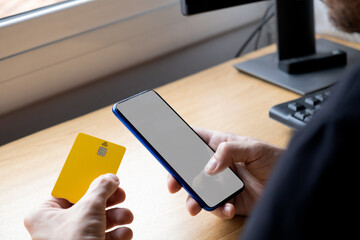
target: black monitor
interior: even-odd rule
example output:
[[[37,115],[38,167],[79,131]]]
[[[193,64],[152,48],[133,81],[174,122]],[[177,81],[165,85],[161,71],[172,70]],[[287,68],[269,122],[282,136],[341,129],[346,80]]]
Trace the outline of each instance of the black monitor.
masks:
[[[251,3],[255,2],[264,1],[262,0],[223,0],[219,1],[209,0],[211,1],[203,0],[181,0],[181,9],[183,14],[186,15],[191,15],[210,11],[217,10],[230,7],[237,6],[243,4]]]
[[[303,95],[328,87],[335,84],[347,67],[360,58],[360,52],[354,49],[323,39],[315,39],[314,6],[313,0],[275,0],[276,4],[277,30],[277,52],[255,59],[235,64],[235,66],[239,71],[244,72]],[[181,0],[182,13],[187,16],[220,9],[262,1],[260,0]]]

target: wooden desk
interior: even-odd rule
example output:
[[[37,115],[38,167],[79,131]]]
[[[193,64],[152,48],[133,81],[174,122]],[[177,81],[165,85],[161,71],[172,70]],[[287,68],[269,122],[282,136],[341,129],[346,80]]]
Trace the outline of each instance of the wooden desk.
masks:
[[[168,193],[166,185],[166,171],[120,122],[113,114],[110,106],[31,135],[0,147],[0,239],[29,239],[29,235],[23,225],[23,217],[32,207],[48,198],[77,133],[82,132],[126,146],[127,150],[118,173],[122,186],[127,193],[127,200],[121,205],[131,209],[136,217],[130,227],[134,230],[134,240],[152,239],[161,240],[214,239],[237,239],[246,218],[237,217],[231,220],[220,220],[205,211],[193,218],[187,213],[185,201],[187,195],[184,190],[174,196]],[[234,63],[252,58],[274,51],[276,46],[270,46],[236,60],[233,60],[186,78],[156,89],[161,96],[191,125],[231,132],[241,135],[247,135],[285,147],[293,131],[268,117],[269,110],[274,104],[297,98],[296,94],[240,73],[233,67]]]

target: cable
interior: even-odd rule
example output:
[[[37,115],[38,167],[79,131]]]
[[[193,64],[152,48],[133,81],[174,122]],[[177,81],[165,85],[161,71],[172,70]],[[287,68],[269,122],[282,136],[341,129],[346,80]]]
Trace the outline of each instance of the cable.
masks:
[[[259,43],[261,36],[263,28],[263,26],[259,29],[257,37],[255,41],[254,48],[254,50],[257,50],[259,47]],[[265,19],[269,12],[275,4],[274,3],[274,2],[270,4],[265,11],[264,14],[262,18],[262,20]]]
[[[239,57],[242,53],[249,43],[260,29],[273,17],[275,16],[275,11],[274,11],[268,16],[267,16],[264,18],[262,20],[254,30],[252,33],[245,42],[239,50],[235,56],[235,58]],[[270,6],[269,8],[271,8]]]

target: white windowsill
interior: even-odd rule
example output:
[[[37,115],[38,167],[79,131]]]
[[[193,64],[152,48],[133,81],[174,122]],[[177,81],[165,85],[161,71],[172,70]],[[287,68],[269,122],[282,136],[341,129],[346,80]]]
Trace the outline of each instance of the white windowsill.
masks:
[[[85,14],[93,13],[95,5],[91,6],[87,5],[107,1],[101,0],[99,1],[84,1],[88,4],[80,4],[59,12],[57,11],[16,23],[0,23],[1,31],[7,33],[3,39],[8,45],[0,47],[1,56],[0,67],[2,74],[0,81],[0,115],[53,95],[73,88],[117,71],[130,67],[230,30],[257,20],[263,12],[267,3],[257,3],[189,17],[185,17],[181,15],[179,2],[166,0],[132,0],[132,2],[142,3],[151,2],[152,6],[145,4],[140,9],[135,4],[130,6],[127,11],[123,6],[123,17],[119,18],[119,10],[113,5],[114,10],[108,9],[109,6],[102,6],[104,19],[93,21],[99,25],[87,30],[85,21],[72,28],[63,22],[67,27],[58,27],[57,31],[50,30],[43,17],[53,20],[55,24],[75,16],[65,11],[73,12],[78,8]],[[30,23],[43,25],[35,31],[33,27],[25,33],[20,30],[21,26],[28,28]],[[44,39],[37,35],[37,31],[42,32]],[[61,12],[65,15],[60,19]],[[25,36],[31,36],[27,41]],[[48,31],[54,31],[44,35]],[[118,3],[125,1],[114,1]],[[13,38],[18,35],[18,39]]]

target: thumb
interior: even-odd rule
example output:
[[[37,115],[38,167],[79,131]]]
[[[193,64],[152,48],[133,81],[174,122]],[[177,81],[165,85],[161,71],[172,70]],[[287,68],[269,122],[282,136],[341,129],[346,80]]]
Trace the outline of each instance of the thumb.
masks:
[[[214,155],[209,161],[205,167],[205,172],[210,175],[214,175],[221,172],[231,165],[235,162],[247,162],[249,158],[250,152],[249,146],[245,143],[239,142],[222,142],[218,147]]]
[[[102,175],[95,179],[91,184],[88,190],[84,196],[83,199],[92,200],[96,200],[96,202],[102,202],[106,204],[108,198],[116,191],[118,187],[120,182],[118,177],[116,175],[109,173]]]

